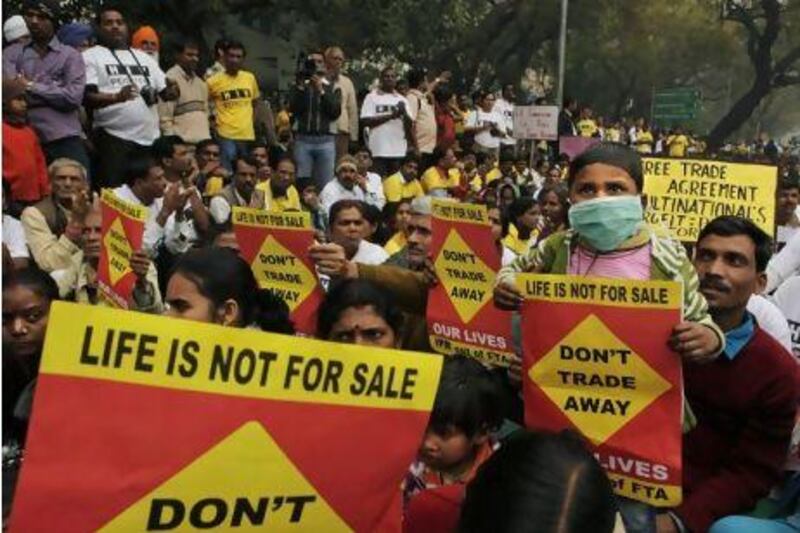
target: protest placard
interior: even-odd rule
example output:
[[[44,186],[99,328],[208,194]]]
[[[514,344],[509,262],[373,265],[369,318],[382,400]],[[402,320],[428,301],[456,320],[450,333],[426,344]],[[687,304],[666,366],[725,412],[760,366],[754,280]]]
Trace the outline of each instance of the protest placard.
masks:
[[[519,139],[548,140],[558,140],[558,122],[559,108],[556,106],[514,106],[513,129],[514,138]]]
[[[416,453],[433,404],[442,363],[442,357],[327,342],[103,308],[56,302],[51,309],[22,471],[11,517],[11,531],[57,531],[61,532],[219,529],[264,529],[318,531],[400,531],[400,483]]]
[[[542,274],[519,274],[516,281],[526,298],[522,311],[523,383],[526,426],[548,430],[575,429],[587,439],[601,465],[605,468],[617,494],[662,507],[675,506],[681,502],[681,439],[682,379],[680,358],[667,347],[672,328],[681,320],[681,286],[678,282],[638,281]]]
[[[148,211],[146,207],[121,200],[111,189],[103,189],[101,195],[101,207],[102,227],[101,248],[97,274],[97,282],[100,296],[105,302],[114,307],[128,309],[136,281],[136,277],[130,266],[130,256],[141,248]]]
[[[749,219],[771,236],[775,236],[775,219],[777,168],[772,166],[704,160],[653,158],[643,158],[644,192],[647,197],[647,207],[644,218],[650,223],[663,225],[672,231],[681,241],[695,242],[700,230],[709,222],[718,216],[733,215]]]
[[[446,355],[466,355],[492,365],[508,366],[514,357],[510,313],[498,309],[492,305],[493,283],[500,265],[499,253],[491,234],[491,228],[485,206],[434,200],[432,204],[432,234],[431,253],[439,283],[431,288],[428,299],[427,316],[430,343],[435,350]]]
[[[268,212],[256,209],[234,207],[232,217],[235,232],[242,256],[251,266],[256,279],[261,287],[272,291],[286,302],[290,310],[290,315],[297,331],[313,335],[316,328],[316,311],[322,298],[322,293],[313,263],[306,252],[315,240],[309,212]]]

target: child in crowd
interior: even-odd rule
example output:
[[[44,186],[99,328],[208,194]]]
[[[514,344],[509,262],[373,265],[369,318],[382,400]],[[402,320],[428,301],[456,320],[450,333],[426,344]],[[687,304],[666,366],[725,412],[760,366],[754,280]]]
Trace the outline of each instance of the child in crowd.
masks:
[[[445,359],[439,386],[429,424],[419,451],[418,460],[411,467],[405,480],[403,489],[406,506],[404,531],[452,531],[456,523],[460,503],[463,498],[465,486],[473,479],[478,469],[492,454],[497,446],[490,434],[502,424],[503,400],[493,374],[474,359],[453,356]]]

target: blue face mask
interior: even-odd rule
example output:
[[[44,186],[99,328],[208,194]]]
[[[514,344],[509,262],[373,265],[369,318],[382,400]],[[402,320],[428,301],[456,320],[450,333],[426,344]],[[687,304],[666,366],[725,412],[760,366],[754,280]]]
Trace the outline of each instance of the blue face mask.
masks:
[[[596,250],[603,252],[607,252],[615,250],[627,239],[634,235],[643,221],[643,210],[640,196],[620,196],[597,198],[577,203],[571,206],[568,213],[570,224],[582,240]]]

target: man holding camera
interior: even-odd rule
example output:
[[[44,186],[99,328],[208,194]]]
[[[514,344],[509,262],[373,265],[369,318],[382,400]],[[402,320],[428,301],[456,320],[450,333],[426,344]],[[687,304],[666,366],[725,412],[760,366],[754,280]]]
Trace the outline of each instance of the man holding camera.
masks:
[[[336,154],[335,137],[331,130],[331,123],[336,121],[341,113],[341,90],[335,86],[327,74],[324,59],[322,53],[314,52],[299,61],[296,76],[296,83],[290,94],[290,108],[293,118],[293,130],[295,134],[294,157],[297,164],[297,175],[299,179],[311,178],[320,190],[333,178]]]
[[[390,66],[381,71],[379,88],[369,93],[362,104],[361,113],[361,121],[364,128],[368,128],[368,145],[373,157],[373,168],[383,179],[396,172],[412,143],[412,117],[409,112],[407,99],[395,91],[397,78],[394,68]]]
[[[167,80],[164,73],[153,59],[144,52],[130,48],[128,28],[123,15],[117,8],[107,7],[100,9],[96,18],[98,44],[82,53],[86,69],[86,89],[84,98],[86,107],[93,110],[94,138],[97,165],[94,174],[97,184],[102,187],[115,187],[123,184],[127,161],[138,153],[145,153],[160,135],[159,120],[156,105],[160,98],[165,101],[177,99],[180,92],[174,82]]]

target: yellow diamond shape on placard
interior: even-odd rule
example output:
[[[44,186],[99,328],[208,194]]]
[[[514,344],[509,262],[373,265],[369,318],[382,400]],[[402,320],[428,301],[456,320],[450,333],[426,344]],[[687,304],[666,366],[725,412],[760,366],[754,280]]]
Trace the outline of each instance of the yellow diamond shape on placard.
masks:
[[[232,433],[219,443],[105,525],[100,531],[111,532],[144,531],[149,530],[194,531],[202,529],[246,531],[268,530],[273,531],[352,531],[305,478],[262,426],[256,422],[248,422]]]
[[[556,405],[576,427],[584,435],[596,445],[602,444],[672,386],[654,370],[637,354],[627,346],[595,315],[589,315],[536,363],[529,369],[528,376]]]
[[[252,269],[258,282],[261,287],[272,291],[284,299],[292,312],[313,292],[317,282],[315,275],[308,269],[302,261],[278,242],[273,236],[269,235],[264,241],[252,264]]]
[[[118,216],[110,226],[103,240],[104,245],[107,251],[109,276],[112,285],[116,285],[119,280],[128,273],[132,271],[130,267],[130,258],[132,254],[132,249],[125,232],[120,218]]]
[[[440,281],[444,287],[459,316],[464,323],[468,323],[492,298],[492,286],[495,275],[494,271],[488,267],[463,239],[455,229],[451,229],[435,262],[434,266]]]

